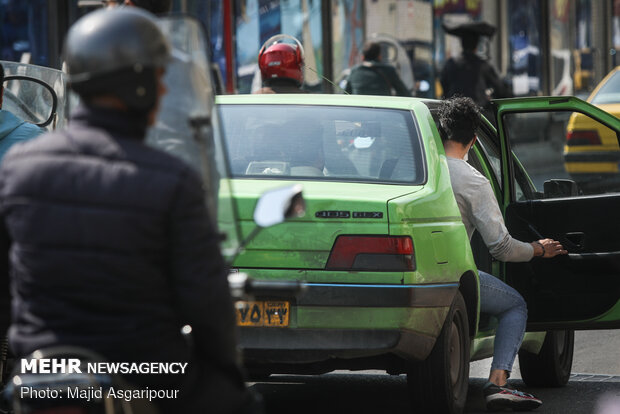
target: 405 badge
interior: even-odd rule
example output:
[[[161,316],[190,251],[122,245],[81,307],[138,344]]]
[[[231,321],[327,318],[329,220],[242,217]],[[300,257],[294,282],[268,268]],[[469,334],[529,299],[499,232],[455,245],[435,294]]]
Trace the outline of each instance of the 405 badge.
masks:
[[[237,301],[235,305],[237,322],[238,326],[253,327],[289,327],[289,321],[290,303],[287,301]]]

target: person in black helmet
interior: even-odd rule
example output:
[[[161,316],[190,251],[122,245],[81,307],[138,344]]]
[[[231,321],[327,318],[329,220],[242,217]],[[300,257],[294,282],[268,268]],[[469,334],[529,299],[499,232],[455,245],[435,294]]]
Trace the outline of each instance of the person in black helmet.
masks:
[[[254,402],[244,384],[236,355],[235,320],[224,264],[218,247],[219,237],[209,219],[201,182],[195,171],[180,160],[143,144],[147,127],[153,123],[161,97],[166,91],[161,79],[170,55],[168,44],[150,13],[134,8],[112,8],[88,13],[71,28],[64,43],[69,85],[81,96],[82,105],[72,114],[68,129],[46,134],[45,139],[30,141],[8,152],[0,169],[0,242],[9,243],[12,292],[12,323],[8,333],[12,351],[20,358],[38,349],[61,345],[78,346],[97,352],[109,361],[122,362],[171,362],[187,364],[182,374],[152,375],[129,375],[124,377],[139,390],[179,390],[175,399],[153,399],[162,413],[225,413],[254,412]],[[191,339],[181,333],[182,326],[191,325]],[[7,265],[0,272],[6,280]]]
[[[379,43],[375,42],[369,42],[364,47],[362,53],[363,62],[359,65],[353,67],[346,81],[345,91],[349,94],[370,95],[392,95],[392,89],[399,96],[411,97],[411,93],[404,84],[393,66],[381,62],[381,47]]]

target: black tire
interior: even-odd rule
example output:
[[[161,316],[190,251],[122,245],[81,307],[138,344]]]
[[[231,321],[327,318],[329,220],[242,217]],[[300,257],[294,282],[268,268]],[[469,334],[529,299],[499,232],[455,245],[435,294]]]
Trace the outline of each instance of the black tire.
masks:
[[[537,387],[560,387],[566,385],[570,376],[572,365],[574,345],[574,330],[564,330],[562,331],[548,331],[545,338],[542,348],[539,354],[535,354],[525,351],[519,351],[519,360],[521,373],[523,380],[528,386]]]
[[[459,414],[463,411],[468,391],[470,344],[468,317],[465,303],[461,293],[457,293],[441,332],[431,353],[425,361],[408,364],[407,381],[413,412],[422,413]]]

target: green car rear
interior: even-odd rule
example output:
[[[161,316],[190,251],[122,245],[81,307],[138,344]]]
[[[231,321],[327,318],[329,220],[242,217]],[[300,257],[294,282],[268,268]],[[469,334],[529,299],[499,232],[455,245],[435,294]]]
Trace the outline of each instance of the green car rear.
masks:
[[[534,97],[495,101],[498,129],[484,118],[468,163],[490,180],[511,235],[525,242],[546,237],[561,241],[570,253],[564,257],[523,263],[503,263],[493,260],[480,236],[468,240],[452,191],[437,119],[438,101],[409,98],[330,95],[241,95],[216,98],[229,166],[221,187],[232,191],[232,198],[220,197],[220,227],[241,221],[241,239],[257,233],[252,214],[261,192],[295,183],[303,186],[307,215],[261,230],[234,262],[234,270],[247,273],[251,278],[303,282],[305,289],[296,294],[275,294],[236,304],[244,360],[251,373],[321,373],[336,369],[382,369],[394,374],[406,373],[415,412],[461,413],[467,396],[469,361],[492,357],[496,322],[490,315],[480,315],[477,267],[494,275],[520,291],[528,305],[528,329],[518,354],[523,381],[532,386],[562,386],[569,381],[573,355],[574,329],[615,329],[620,327],[620,284],[617,277],[617,262],[620,255],[620,224],[615,220],[600,220],[601,213],[620,209],[620,195],[615,192],[593,195],[579,192],[577,184],[566,178],[562,156],[538,165],[541,143],[522,140],[538,119],[570,119],[562,114],[583,113],[620,135],[620,120],[573,97]],[[558,142],[553,134],[566,128],[542,131],[546,142]]]
[[[306,289],[293,297],[269,297],[236,304],[243,358],[250,369],[265,373],[288,372],[324,372],[340,367],[355,369],[384,369],[394,373],[407,372],[413,362],[428,360],[457,296],[463,296],[470,315],[458,332],[461,358],[469,360],[469,335],[477,330],[477,274],[468,239],[450,186],[449,175],[441,141],[426,104],[412,99],[365,97],[361,106],[359,98],[343,96],[248,95],[244,96],[220,96],[218,100],[232,176],[232,185],[244,238],[256,227],[251,216],[259,196],[266,190],[301,182],[306,203],[306,216],[261,231],[235,260],[233,267],[255,279],[304,280]]]

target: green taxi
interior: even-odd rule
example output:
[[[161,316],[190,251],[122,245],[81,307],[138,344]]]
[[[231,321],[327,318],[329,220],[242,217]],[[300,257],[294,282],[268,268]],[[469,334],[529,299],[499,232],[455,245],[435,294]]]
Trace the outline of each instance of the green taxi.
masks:
[[[521,144],[512,147],[510,136],[522,136],[528,115],[538,111],[583,112],[618,132],[620,120],[576,98],[532,98],[496,101],[499,133],[486,119],[477,134],[478,142],[468,161],[490,179],[512,235],[527,242],[545,236],[562,241],[571,253],[565,257],[507,265],[493,260],[478,235],[469,242],[452,190],[436,115],[438,101],[409,98],[331,95],[239,95],[218,97],[216,101],[232,179],[230,184],[241,223],[241,238],[257,233],[251,216],[261,192],[299,182],[303,187],[307,215],[261,231],[235,260],[232,268],[256,279],[302,281],[305,288],[295,295],[273,295],[237,303],[237,318],[244,361],[253,374],[292,373],[317,374],[337,369],[381,369],[393,374],[407,374],[413,406],[425,412],[462,413],[467,394],[470,361],[492,356],[495,320],[479,313],[477,269],[484,269],[517,288],[527,300],[530,313],[528,329],[520,354],[521,372],[528,385],[562,385],[568,381],[572,362],[573,329],[620,328],[620,282],[615,265],[620,257],[620,222],[595,220],[620,207],[620,194],[582,196],[565,176],[561,152],[554,161],[560,164],[560,177],[548,176],[536,165],[534,178],[524,169],[540,152]],[[527,156],[520,162],[515,156],[516,148]]]

